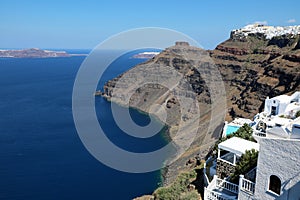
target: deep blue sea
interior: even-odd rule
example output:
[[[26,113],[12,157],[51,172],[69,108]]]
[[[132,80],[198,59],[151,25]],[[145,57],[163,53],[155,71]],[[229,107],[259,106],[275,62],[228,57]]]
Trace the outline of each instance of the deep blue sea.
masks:
[[[117,171],[102,164],[89,154],[81,142],[75,128],[72,116],[72,89],[76,74],[85,57],[72,57],[66,58],[21,59],[7,58],[0,58],[0,185],[0,199],[102,199],[130,199],[143,194],[150,194],[157,188],[161,181],[160,171],[141,174],[134,174]],[[131,138],[120,130],[115,124],[110,111],[110,103],[100,97],[95,97],[96,107],[99,121],[107,130],[107,136],[118,146],[135,152],[148,151],[162,147],[167,143],[162,132],[156,136],[144,142]],[[125,71],[131,67],[146,60],[129,58],[134,54],[130,53],[121,57],[112,64],[99,83],[99,88],[108,80]],[[149,117],[131,109],[131,115],[138,124],[145,125],[149,122]],[[77,50],[70,53],[87,53]]]

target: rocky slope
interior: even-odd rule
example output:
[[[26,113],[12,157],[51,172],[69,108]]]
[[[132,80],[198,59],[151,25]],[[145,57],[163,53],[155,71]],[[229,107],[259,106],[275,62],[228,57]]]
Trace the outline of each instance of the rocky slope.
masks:
[[[103,95],[110,100],[117,85],[123,79],[127,76],[119,85],[118,95],[112,100],[125,105],[125,97],[131,94],[129,105],[149,113],[152,104],[159,104],[168,112],[166,123],[170,128],[169,135],[173,138],[181,122],[194,117],[196,106],[192,107],[181,117],[180,103],[178,99],[178,94],[185,97],[196,99],[199,103],[199,108],[201,115],[198,116],[200,123],[187,123],[183,132],[185,138],[194,130],[198,133],[189,149],[174,163],[167,168],[165,183],[168,184],[182,168],[188,168],[196,162],[194,157],[201,158],[206,154],[209,148],[220,135],[220,131],[224,117],[228,120],[238,116],[250,118],[262,109],[264,99],[268,96],[273,96],[292,92],[300,89],[300,35],[287,34],[268,38],[262,33],[251,33],[244,36],[233,31],[229,39],[217,46],[215,50],[207,51],[192,47],[185,43],[178,43],[174,46],[167,49],[145,63],[138,65],[131,70],[110,81],[105,85]],[[195,96],[183,88],[174,91],[160,85],[151,83],[137,87],[140,82],[130,81],[133,76],[137,80],[147,80],[149,74],[154,74],[154,77],[163,74],[167,80],[175,76],[168,69],[176,69],[190,85]],[[223,102],[222,89],[224,83],[226,98]],[[221,82],[218,76],[216,69],[220,72]],[[160,110],[153,114],[160,116]]]
[[[176,162],[170,164],[166,170],[165,178],[165,184],[173,180],[180,169],[188,167],[196,162],[196,159],[191,159],[191,157],[203,158],[207,153],[209,149],[219,137],[220,130],[224,121],[225,109],[225,102],[224,87],[222,90],[222,79],[219,73],[215,73],[217,70],[209,56],[208,52],[198,48],[189,46],[186,42],[177,42],[175,46],[169,47],[153,58],[144,63],[137,66],[116,78],[106,83],[103,96],[122,105],[134,107],[146,112],[150,112],[159,117],[162,122],[163,110],[167,113],[166,123],[169,127],[169,135],[176,147],[181,146],[187,147],[188,149],[179,149],[177,155],[183,153]],[[154,104],[163,106],[153,113],[151,109]]]
[[[227,117],[228,120],[236,116],[247,117],[253,117],[253,115],[262,109],[264,99],[268,96],[272,97],[278,95],[292,92],[299,89],[300,78],[299,74],[300,70],[300,35],[294,35],[290,34],[274,37],[267,40],[265,35],[258,33],[254,33],[250,34],[246,37],[242,37],[234,32],[232,32],[230,38],[217,46],[215,50],[209,52],[211,56],[221,73],[226,86],[227,105],[229,110]]]

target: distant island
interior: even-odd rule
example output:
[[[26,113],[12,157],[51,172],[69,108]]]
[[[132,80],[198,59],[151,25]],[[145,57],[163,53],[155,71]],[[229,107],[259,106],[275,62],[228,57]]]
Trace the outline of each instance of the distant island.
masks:
[[[70,54],[65,51],[58,51],[44,50],[37,48],[29,48],[31,49],[13,50],[1,50],[0,48],[0,58],[42,58],[61,57],[82,56],[86,56],[88,54]]]

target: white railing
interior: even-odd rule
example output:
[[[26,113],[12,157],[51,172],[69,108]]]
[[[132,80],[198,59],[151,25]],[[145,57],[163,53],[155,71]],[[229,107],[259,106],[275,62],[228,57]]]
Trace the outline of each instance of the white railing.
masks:
[[[204,188],[204,200],[234,200],[238,199],[234,196],[229,196],[225,194],[218,192],[214,191]]]
[[[207,188],[209,190],[213,190],[216,186],[216,181],[217,177],[218,176],[214,175],[212,180],[209,184]]]
[[[266,133],[260,132],[262,131],[255,131],[257,130],[253,131],[254,135],[255,136],[262,137],[266,137]]]
[[[240,190],[244,191],[252,195],[254,194],[255,190],[255,183],[249,180],[245,179],[243,175],[240,175],[239,184],[239,186]]]
[[[210,184],[210,181],[207,175],[206,167],[206,163],[205,161],[203,169],[204,181],[204,185],[207,186]]]
[[[219,179],[215,174],[213,178],[213,179],[209,184],[207,188],[205,186],[204,191],[204,200],[235,200],[237,199],[238,185],[233,184],[225,180]],[[232,192],[232,196],[224,193],[224,192],[220,191],[224,189],[227,190],[231,192]],[[221,189],[219,192],[218,189]]]
[[[235,194],[238,194],[239,188],[239,186],[237,185],[222,179],[218,178],[216,180],[216,186],[219,188],[224,189],[231,192]]]

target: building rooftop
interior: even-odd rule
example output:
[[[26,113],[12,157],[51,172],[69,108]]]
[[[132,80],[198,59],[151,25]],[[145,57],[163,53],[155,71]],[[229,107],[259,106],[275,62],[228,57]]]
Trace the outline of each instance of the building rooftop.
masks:
[[[289,103],[292,97],[287,95],[281,95],[274,97],[271,99],[277,100],[281,102]]]
[[[254,142],[249,141],[241,138],[235,137],[233,137],[223,142],[218,145],[218,148],[221,149],[231,152],[239,156],[240,156],[246,152],[246,150],[249,150],[254,149],[258,151],[259,151],[259,144]]]
[[[278,127],[278,125],[282,126],[286,126],[287,125],[293,121],[292,119],[285,118],[277,116],[273,116],[275,117],[269,118],[268,119],[266,122],[267,126],[271,126],[273,127],[277,125]]]

